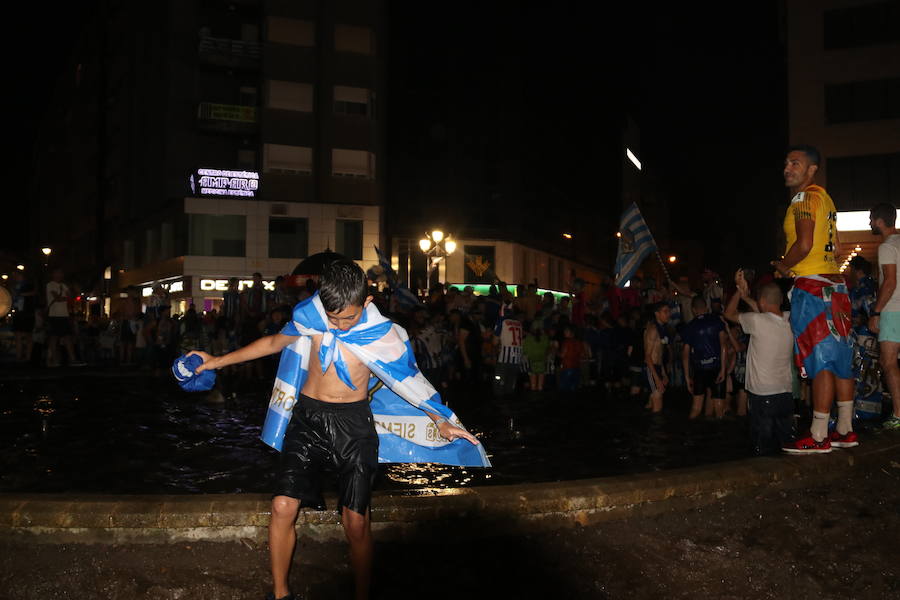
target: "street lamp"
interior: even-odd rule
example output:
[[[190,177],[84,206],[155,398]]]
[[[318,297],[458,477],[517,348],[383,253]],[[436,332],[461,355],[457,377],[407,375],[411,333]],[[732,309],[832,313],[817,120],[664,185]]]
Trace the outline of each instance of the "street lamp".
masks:
[[[458,244],[442,231],[437,228],[430,233],[426,233],[424,238],[420,239],[419,244],[420,249],[425,253],[427,261],[426,272],[426,282],[430,282],[432,270],[439,266],[440,261],[444,259],[455,251]]]
[[[25,267],[23,264],[20,264],[16,265],[17,270],[22,271],[26,270],[25,269]]]
[[[673,255],[671,255],[668,257],[668,261],[671,263],[675,263],[677,260],[677,256]]]

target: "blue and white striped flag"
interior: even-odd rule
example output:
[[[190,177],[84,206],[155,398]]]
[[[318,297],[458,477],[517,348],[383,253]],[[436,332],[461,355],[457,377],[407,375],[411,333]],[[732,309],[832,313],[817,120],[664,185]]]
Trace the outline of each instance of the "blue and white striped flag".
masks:
[[[291,321],[286,324],[281,333],[299,338],[283,350],[261,437],[263,442],[280,451],[288,423],[308,375],[312,335],[322,335],[318,356],[323,372],[333,365],[339,378],[352,389],[356,389],[352,383],[343,353],[349,352],[369,368],[373,376],[369,382],[372,413],[379,438],[379,462],[390,463],[431,462],[464,466],[491,466],[481,443],[475,445],[461,438],[450,442],[441,437],[426,411],[443,416],[458,426],[462,426],[455,414],[441,402],[440,396],[419,370],[409,338],[405,330],[382,315],[372,302],[367,306],[359,322],[349,330],[329,329],[326,313],[317,293],[295,307]]]
[[[636,204],[632,203],[625,210],[620,221],[618,253],[615,266],[616,278],[615,282],[618,287],[623,287],[632,277],[646,257],[658,249],[653,237]]]

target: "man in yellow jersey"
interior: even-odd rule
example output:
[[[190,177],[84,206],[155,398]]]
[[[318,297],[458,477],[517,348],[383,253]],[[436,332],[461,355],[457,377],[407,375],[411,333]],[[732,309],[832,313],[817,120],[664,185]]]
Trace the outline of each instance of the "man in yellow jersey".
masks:
[[[810,434],[785,447],[786,452],[799,454],[831,452],[832,447],[843,448],[858,446],[858,438],[852,429],[854,382],[852,371],[852,347],[849,337],[851,325],[851,305],[845,280],[839,273],[834,254],[837,243],[836,212],[833,201],[824,189],[813,182],[820,162],[819,152],[811,146],[795,146],[789,149],[784,166],[784,180],[793,197],[784,221],[787,243],[784,259],[772,263],[782,276],[794,278],[794,286],[790,293],[791,306],[790,321],[795,340],[794,349],[795,361],[802,374],[812,380],[813,402],[813,417]],[[829,435],[828,422],[834,397],[837,396],[838,418],[835,430]]]

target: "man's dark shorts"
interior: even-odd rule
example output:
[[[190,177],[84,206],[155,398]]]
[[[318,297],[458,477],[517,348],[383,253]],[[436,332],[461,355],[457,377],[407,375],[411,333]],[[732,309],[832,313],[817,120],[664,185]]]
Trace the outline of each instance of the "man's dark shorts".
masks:
[[[719,369],[701,370],[696,368],[693,372],[693,396],[705,396],[707,389],[711,390],[710,397],[716,399],[725,399],[725,381],[716,383],[719,373]]]
[[[322,487],[323,476],[327,472],[336,474],[338,481],[338,512],[344,506],[363,516],[370,506],[371,494],[378,466],[378,449],[379,443],[368,399],[350,403],[327,403],[300,394],[285,435],[274,494],[300,499],[301,507],[311,507],[321,511],[325,509]]]

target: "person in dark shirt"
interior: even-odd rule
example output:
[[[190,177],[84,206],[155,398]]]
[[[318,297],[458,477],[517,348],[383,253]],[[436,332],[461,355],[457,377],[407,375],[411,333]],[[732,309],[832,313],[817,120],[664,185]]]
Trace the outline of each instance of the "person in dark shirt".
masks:
[[[701,296],[695,296],[692,302],[692,308],[695,318],[684,327],[682,334],[683,343],[682,358],[687,387],[693,398],[689,419],[697,419],[706,401],[705,416],[710,417],[715,413],[716,417],[723,418],[725,410],[725,346],[727,339],[724,323],[718,315],[710,313],[705,299]]]

